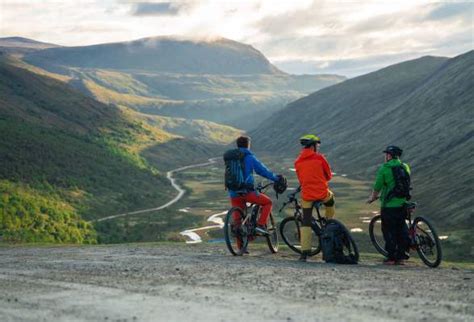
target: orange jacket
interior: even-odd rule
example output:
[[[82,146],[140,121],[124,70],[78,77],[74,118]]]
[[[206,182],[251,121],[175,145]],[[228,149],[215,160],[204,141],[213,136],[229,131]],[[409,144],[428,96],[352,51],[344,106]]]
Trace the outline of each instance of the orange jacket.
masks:
[[[298,179],[300,183],[302,191],[302,199],[309,201],[322,200],[328,195],[328,182],[332,177],[331,169],[327,161],[323,155],[315,152],[311,149],[303,149],[295,162],[295,167]]]

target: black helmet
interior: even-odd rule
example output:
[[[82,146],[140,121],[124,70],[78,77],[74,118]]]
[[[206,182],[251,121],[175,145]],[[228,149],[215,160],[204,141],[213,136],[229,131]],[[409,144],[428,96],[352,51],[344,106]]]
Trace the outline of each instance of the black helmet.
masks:
[[[387,148],[382,152],[389,154],[393,157],[400,157],[402,154],[403,150],[400,148],[396,146],[387,146]]]
[[[281,194],[286,191],[287,187],[287,180],[284,176],[280,175],[277,176],[278,180],[274,182],[273,188],[277,194]]]

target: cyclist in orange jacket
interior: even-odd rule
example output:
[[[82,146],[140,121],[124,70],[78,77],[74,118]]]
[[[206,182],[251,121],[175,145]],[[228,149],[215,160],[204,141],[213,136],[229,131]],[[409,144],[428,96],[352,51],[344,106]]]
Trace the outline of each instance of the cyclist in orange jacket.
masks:
[[[326,218],[333,218],[335,214],[335,206],[334,195],[329,189],[328,182],[332,177],[332,173],[329,165],[323,154],[318,153],[321,142],[320,137],[310,134],[300,138],[300,142],[303,147],[300,154],[295,162],[296,173],[301,187],[303,218],[301,230],[301,256],[299,260],[305,262],[311,250],[312,236],[311,222],[313,203],[320,200],[325,206],[325,214]]]

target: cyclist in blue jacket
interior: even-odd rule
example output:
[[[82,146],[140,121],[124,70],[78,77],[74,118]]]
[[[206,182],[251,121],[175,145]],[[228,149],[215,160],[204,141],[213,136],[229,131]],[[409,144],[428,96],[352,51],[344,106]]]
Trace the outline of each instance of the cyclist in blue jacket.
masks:
[[[232,207],[238,207],[244,210],[247,202],[261,206],[261,214],[258,220],[256,230],[259,233],[264,235],[268,233],[266,229],[266,224],[272,209],[272,200],[265,194],[256,192],[254,188],[254,178],[253,173],[254,171],[261,176],[275,182],[281,180],[282,177],[276,175],[267,168],[250,150],[250,137],[246,136],[241,136],[236,141],[238,149],[245,154],[244,161],[244,175],[246,186],[249,187],[243,190],[235,191],[229,190],[229,195]],[[233,219],[236,221],[240,220],[239,214],[236,211],[233,215]]]

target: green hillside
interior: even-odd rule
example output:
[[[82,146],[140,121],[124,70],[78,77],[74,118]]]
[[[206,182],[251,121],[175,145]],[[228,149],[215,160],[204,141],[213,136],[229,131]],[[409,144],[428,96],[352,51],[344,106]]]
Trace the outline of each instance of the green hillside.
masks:
[[[239,131],[211,124],[195,124],[195,131],[201,133],[200,141],[169,133],[149,124],[146,119],[142,119],[134,112],[111,105],[102,104],[72,89],[63,82],[13,66],[10,59],[3,57],[0,63],[0,169],[0,236],[4,241],[95,242],[97,237],[91,224],[86,221],[126,211],[153,207],[172,198],[175,194],[168,181],[157,169],[166,169],[203,160],[213,155],[213,147],[221,140],[206,136],[219,128],[225,141],[227,129],[235,134]],[[182,121],[178,120],[168,126],[178,129]],[[106,232],[102,230],[98,240],[107,240]]]
[[[226,145],[234,142],[237,137],[243,134],[243,131],[231,127],[203,120],[196,120],[180,118],[175,118],[156,115],[145,114],[136,112],[133,117],[144,121],[151,126],[162,129],[167,132],[187,138],[192,138],[192,140],[207,144],[222,145]]]
[[[305,133],[318,133],[322,138],[324,150],[337,173],[344,173],[367,180],[373,180],[377,168],[383,160],[382,149],[389,144],[396,144],[405,149],[403,159],[413,167],[414,197],[421,205],[420,211],[445,228],[465,228],[474,226],[472,198],[474,183],[474,169],[470,156],[474,155],[472,140],[474,132],[474,51],[450,59],[434,57],[426,57],[391,66],[370,74],[355,78],[322,90],[290,104],[267,121],[268,125],[261,127],[253,132],[255,148],[265,149],[281,155],[296,155],[298,151],[298,137]]]
[[[66,81],[72,86],[104,103],[110,103],[126,106],[144,113],[191,119],[202,119],[226,124],[247,130],[253,128],[272,113],[282,108],[288,103],[321,88],[343,81],[345,77],[334,75],[289,75],[280,71],[253,47],[226,39],[219,39],[211,41],[182,39],[165,37],[155,37],[128,42],[79,47],[69,47],[53,48],[26,54],[22,59],[32,68],[40,69]]]

